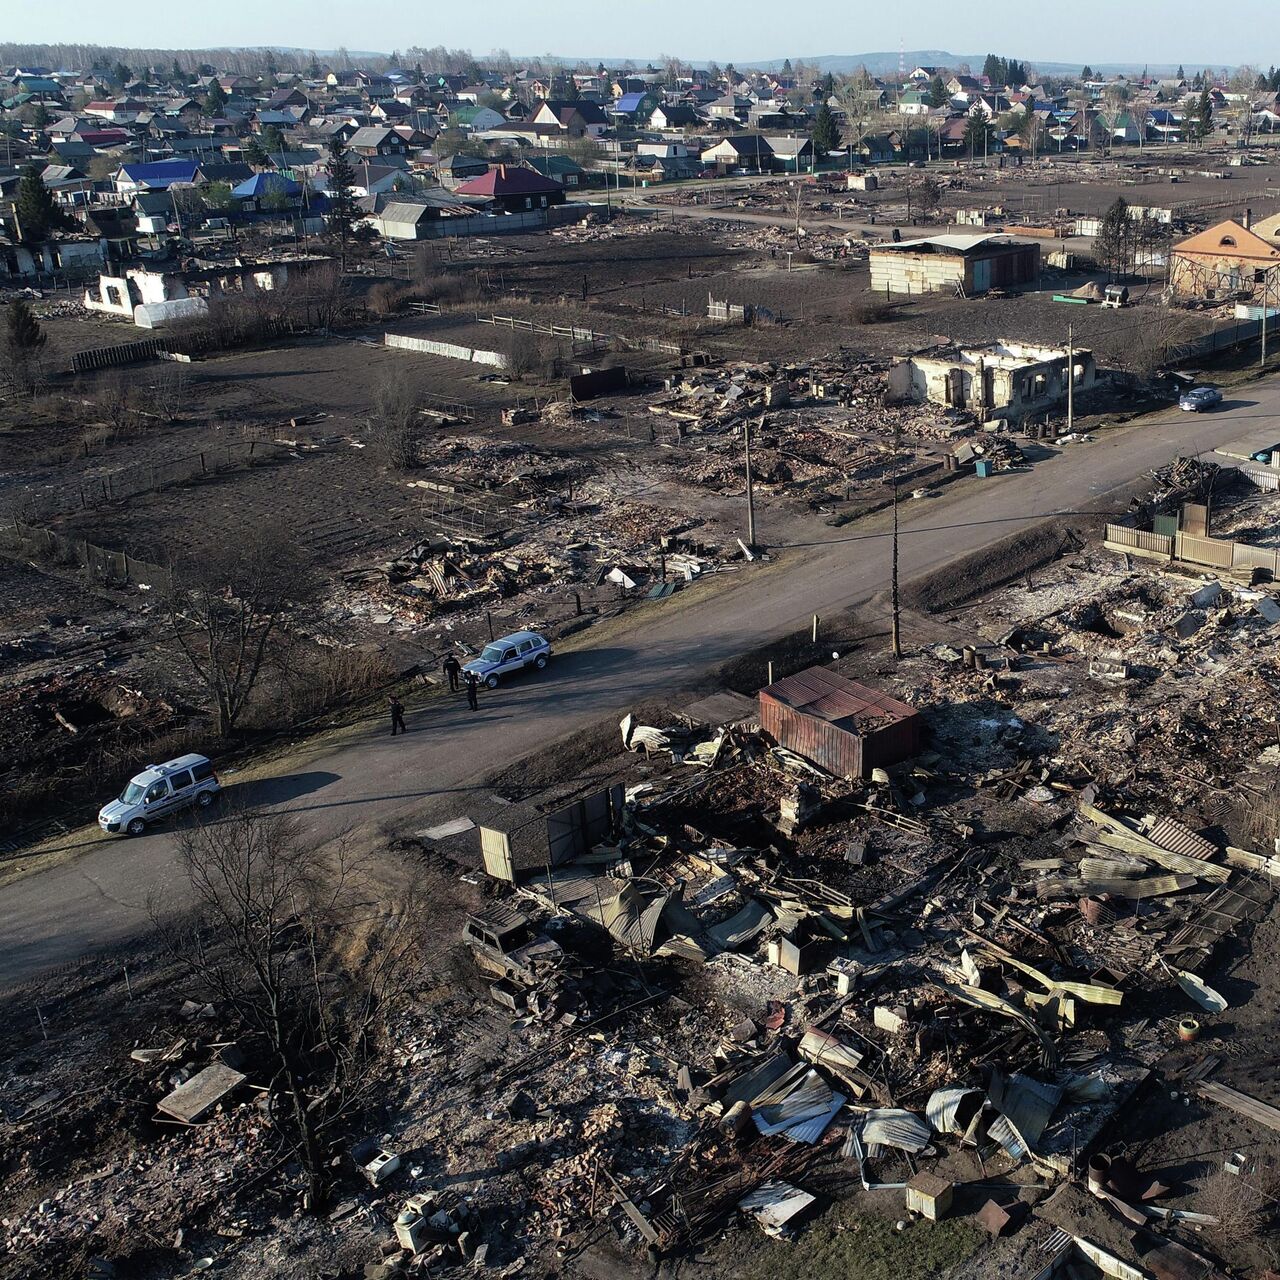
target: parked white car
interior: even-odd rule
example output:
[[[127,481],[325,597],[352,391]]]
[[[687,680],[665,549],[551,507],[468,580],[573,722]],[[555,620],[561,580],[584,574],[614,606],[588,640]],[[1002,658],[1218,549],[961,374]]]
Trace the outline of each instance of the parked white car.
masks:
[[[132,778],[119,797],[103,806],[98,815],[98,823],[103,831],[112,834],[141,835],[148,825],[178,810],[193,806],[204,808],[211,804],[220,793],[221,787],[211,762],[206,756],[191,753],[159,765],[150,765]]]
[[[544,637],[534,631],[519,631],[502,637],[486,646],[478,657],[466,663],[463,672],[472,672],[489,688],[497,688],[500,678],[530,667],[540,670],[546,666],[552,651],[550,644]]]

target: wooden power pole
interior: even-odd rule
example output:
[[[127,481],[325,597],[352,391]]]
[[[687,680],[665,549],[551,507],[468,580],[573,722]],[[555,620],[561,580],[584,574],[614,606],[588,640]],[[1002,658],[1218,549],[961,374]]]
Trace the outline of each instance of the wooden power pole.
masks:
[[[891,634],[892,653],[896,660],[902,657],[900,626],[898,491],[899,471],[899,455],[901,440],[901,424],[895,422],[892,492],[892,511],[893,519],[892,542],[891,587],[891,605],[892,611]]]
[[[1067,352],[1067,433],[1070,434],[1074,429],[1074,360],[1073,337],[1073,325],[1068,325]]]
[[[756,532],[753,487],[753,476],[750,449],[750,435],[751,425],[749,420],[744,420],[744,440],[747,510],[747,544],[749,548],[754,548],[756,544]]]

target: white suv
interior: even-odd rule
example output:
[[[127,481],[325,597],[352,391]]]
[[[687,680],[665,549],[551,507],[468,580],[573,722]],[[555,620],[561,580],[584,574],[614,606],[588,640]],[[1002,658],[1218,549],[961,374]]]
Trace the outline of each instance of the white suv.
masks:
[[[141,835],[147,825],[173,812],[193,805],[203,809],[213,802],[222,789],[212,764],[207,757],[192,753],[162,764],[150,765],[132,778],[120,796],[103,807],[98,813],[98,823],[103,831],[112,834]]]

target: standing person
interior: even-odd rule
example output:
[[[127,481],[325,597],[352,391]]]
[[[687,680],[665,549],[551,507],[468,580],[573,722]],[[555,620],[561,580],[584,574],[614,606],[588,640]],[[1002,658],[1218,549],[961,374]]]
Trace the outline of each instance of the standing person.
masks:
[[[468,705],[473,712],[478,710],[478,687],[479,683],[478,678],[474,672],[468,671],[466,674],[466,693]]]
[[[403,705],[398,696],[392,694],[389,700],[389,705],[391,717],[391,735],[395,736],[398,730],[401,734],[407,732],[404,719],[404,710]]]
[[[451,653],[443,660],[442,669],[448,678],[451,692],[458,692],[461,669],[461,665],[456,656]]]

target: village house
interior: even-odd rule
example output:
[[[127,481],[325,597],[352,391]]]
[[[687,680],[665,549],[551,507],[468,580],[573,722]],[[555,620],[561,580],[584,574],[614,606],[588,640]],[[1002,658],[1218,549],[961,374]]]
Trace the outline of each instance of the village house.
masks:
[[[530,168],[500,164],[485,174],[459,185],[456,190],[458,197],[482,197],[495,209],[506,212],[516,212],[546,208],[564,203],[566,198],[565,189],[556,181],[542,176]]]
[[[439,158],[435,165],[435,172],[440,185],[447,189],[454,189],[462,183],[487,173],[489,168],[488,160],[459,153]]]
[[[602,108],[596,104],[580,101],[564,101],[548,100],[542,103],[532,119],[533,125],[551,129],[570,139],[602,137],[608,126],[608,121]]]
[[[762,135],[753,134],[727,136],[712,147],[703,150],[700,157],[704,166],[714,167],[723,172],[731,172],[738,169],[748,172],[766,172],[772,167],[773,154],[768,142]]]
[[[405,197],[394,195],[369,197],[362,205],[368,204],[372,207],[362,222],[373,229],[385,240],[415,241],[429,238],[433,233],[433,226],[445,217],[469,214],[474,211],[473,206],[445,191],[435,190],[417,196]]]
[[[366,159],[390,159],[407,157],[409,150],[408,141],[392,127],[367,126],[356,130],[347,144],[350,152]]]
[[[1265,296],[1274,301],[1280,286],[1280,245],[1238,222],[1226,220],[1173,246],[1170,254],[1169,285],[1176,298],[1218,300],[1233,296],[1241,300],[1262,302]]]
[[[695,109],[688,105],[662,105],[654,109],[649,118],[649,127],[659,131],[688,129],[697,127],[701,122]]]

